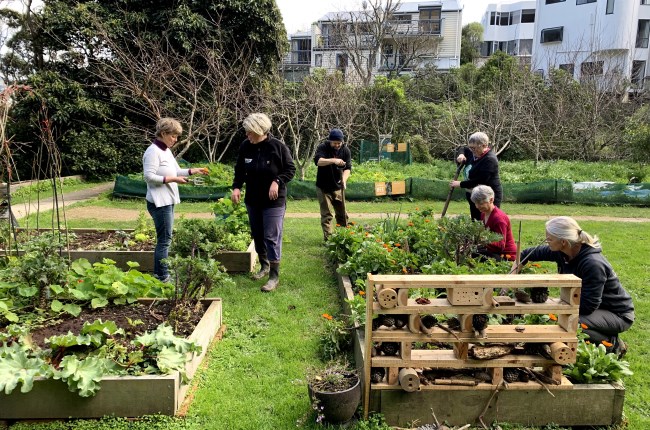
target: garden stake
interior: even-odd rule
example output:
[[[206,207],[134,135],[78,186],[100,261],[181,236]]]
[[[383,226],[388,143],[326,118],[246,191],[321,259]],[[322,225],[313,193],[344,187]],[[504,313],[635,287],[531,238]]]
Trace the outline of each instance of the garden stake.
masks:
[[[453,195],[454,187],[450,186],[450,189],[446,200],[442,211],[441,217],[444,217],[446,213],[449,204],[452,196]],[[455,174],[453,178],[453,182],[457,180],[461,170],[464,165],[464,163],[460,163],[457,168]]]

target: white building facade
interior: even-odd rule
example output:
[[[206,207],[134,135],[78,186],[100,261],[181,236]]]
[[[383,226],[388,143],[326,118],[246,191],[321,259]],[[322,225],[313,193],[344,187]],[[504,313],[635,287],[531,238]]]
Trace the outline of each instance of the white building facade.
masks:
[[[533,50],[533,41],[535,32],[536,0],[528,0],[505,3],[494,3],[488,5],[481,21],[484,30],[483,35],[483,40],[480,53],[482,57],[487,57],[498,51],[502,51],[510,55],[519,57],[523,63],[530,63]]]
[[[650,0],[537,0],[535,28],[533,46],[532,68],[547,76],[551,69],[560,68],[573,75],[575,79],[595,79],[603,85],[614,85],[622,77],[632,82],[632,89],[642,89],[645,84],[649,57],[650,21]]]
[[[378,33],[372,26],[376,24],[373,18],[358,18],[364,14],[368,16],[373,15],[366,12],[331,12],[320,18],[312,27],[311,35],[309,67],[312,72],[316,68],[341,71],[353,81],[355,72],[352,66],[351,46],[355,45],[361,53],[360,57],[364,67],[371,70],[373,76],[380,75],[407,73],[430,64],[443,72],[460,66],[460,56],[462,25],[462,7],[458,0],[437,0],[433,1],[402,3],[384,19],[385,30]],[[283,61],[283,68],[287,77],[286,70],[302,70],[305,61],[304,50],[308,45],[305,41],[306,34],[290,35],[291,51]],[[364,43],[373,44],[373,36],[380,33],[383,39],[378,50],[364,50]]]

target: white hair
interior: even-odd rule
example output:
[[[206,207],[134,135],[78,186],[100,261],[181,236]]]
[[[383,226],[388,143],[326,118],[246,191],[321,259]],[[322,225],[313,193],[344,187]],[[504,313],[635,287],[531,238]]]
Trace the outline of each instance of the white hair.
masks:
[[[471,196],[471,200],[474,204],[479,203],[487,202],[495,196],[494,192],[492,188],[486,185],[478,185],[472,189]]]
[[[486,146],[486,148],[489,144],[489,139],[486,133],[482,132],[476,132],[469,136],[468,141],[469,144],[476,144],[482,146]]]
[[[243,120],[243,127],[247,132],[251,132],[256,134],[262,136],[266,135],[270,130],[272,125],[271,121],[267,115],[263,113],[252,113]]]
[[[593,237],[581,229],[579,225],[573,218],[566,216],[560,216],[547,221],[546,226],[546,232],[550,235],[559,239],[566,240],[570,245],[579,244],[586,244],[594,248],[601,248],[599,240],[597,236],[593,236]]]

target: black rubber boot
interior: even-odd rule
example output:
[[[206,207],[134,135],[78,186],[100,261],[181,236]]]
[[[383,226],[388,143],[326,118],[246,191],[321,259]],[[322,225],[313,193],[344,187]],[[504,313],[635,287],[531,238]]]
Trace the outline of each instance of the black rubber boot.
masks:
[[[272,291],[278,287],[279,281],[279,268],[280,262],[271,262],[270,265],[269,277],[266,283],[261,287],[261,291],[268,292]]]
[[[252,279],[257,280],[261,279],[267,275],[269,274],[270,266],[269,260],[268,259],[266,255],[259,255],[259,258],[261,266],[258,272],[257,272],[252,275]]]

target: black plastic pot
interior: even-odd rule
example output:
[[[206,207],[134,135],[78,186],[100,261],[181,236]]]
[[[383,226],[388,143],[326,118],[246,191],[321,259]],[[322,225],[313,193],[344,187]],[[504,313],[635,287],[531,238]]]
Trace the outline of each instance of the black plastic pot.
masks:
[[[319,414],[324,415],[324,420],[331,424],[338,424],[347,422],[353,417],[359,404],[361,396],[361,389],[360,380],[357,375],[351,374],[349,378],[355,378],[356,382],[353,387],[343,391],[331,392],[316,391],[312,389],[311,385],[308,386],[309,394],[311,401],[317,403]]]

